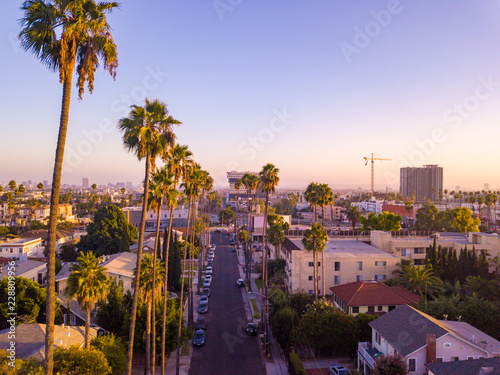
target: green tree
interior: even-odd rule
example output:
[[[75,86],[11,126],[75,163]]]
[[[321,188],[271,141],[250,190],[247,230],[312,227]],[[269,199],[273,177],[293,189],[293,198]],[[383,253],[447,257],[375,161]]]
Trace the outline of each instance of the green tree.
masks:
[[[455,224],[460,232],[479,232],[478,225],[480,224],[480,220],[476,218],[473,218],[471,210],[464,207],[460,207],[454,210],[454,218]]]
[[[285,239],[284,231],[288,230],[290,226],[284,219],[283,217],[275,214],[269,214],[268,217],[269,228],[268,231],[269,242],[275,247],[275,259],[279,258],[280,247],[283,243]]]
[[[139,279],[144,237],[150,174],[150,170],[156,166],[155,162],[156,158],[166,154],[168,150],[174,146],[174,142],[175,136],[172,129],[173,125],[181,123],[168,114],[166,104],[157,100],[151,101],[146,98],[144,106],[140,106],[132,105],[128,117],[122,118],[119,122],[119,128],[123,133],[123,144],[128,150],[133,152],[139,160],[145,160],[145,170],[143,198],[143,207],[139,235],[138,254],[135,278]],[[127,360],[127,375],[131,375],[132,367],[134,332],[137,311],[138,289],[139,285],[137,282],[134,287],[131,316]]]
[[[334,202],[334,196],[333,192],[330,187],[326,184],[320,184],[317,188],[317,193],[318,197],[317,202],[322,209],[322,225],[325,229],[325,206],[331,206]],[[321,262],[322,266],[322,295],[325,296],[326,294],[325,266],[324,255],[324,248],[321,252],[322,260]]]
[[[59,259],[65,262],[75,262],[77,259],[79,254],[76,250],[76,245],[72,242],[68,242],[70,243],[64,243],[60,248]]]
[[[363,230],[372,230],[393,231],[397,231],[401,229],[401,225],[402,215],[396,215],[393,213],[387,212],[383,212],[378,215],[372,212],[366,218],[361,216],[360,222],[363,226]]]
[[[354,232],[357,223],[359,220],[361,216],[361,214],[358,207],[356,206],[349,206],[346,212],[346,215],[349,220],[351,223]]]
[[[418,230],[439,230],[437,219],[438,211],[437,207],[429,201],[416,211],[416,219],[415,228]]]
[[[17,321],[30,323],[32,322],[43,323],[46,318],[46,298],[47,294],[46,289],[36,282],[26,278],[10,276],[5,276],[0,282],[0,315],[3,319],[0,322],[0,329],[11,327],[6,320],[12,318],[9,314],[10,311],[8,302],[9,300],[9,280],[13,280],[15,284]],[[60,314],[59,303],[56,303],[56,311]]]
[[[126,368],[126,350],[122,341],[113,334],[108,334],[103,336],[98,336],[92,339],[90,346],[93,350],[94,349],[98,350],[103,353],[111,369],[110,375],[121,375],[125,372]]]
[[[104,353],[96,349],[88,349],[84,350],[76,346],[73,346],[68,349],[65,349],[57,347],[54,352],[54,373],[58,374],[73,375],[85,374],[88,375],[104,375],[111,374],[112,370],[108,363]]]
[[[443,283],[433,273],[431,268],[416,266],[413,264],[408,264],[403,267],[401,273],[397,280],[398,284],[403,286],[413,293],[420,295],[433,296],[435,297],[441,293],[443,289]]]
[[[307,229],[304,234],[302,241],[305,251],[313,253],[314,271],[314,291],[315,299],[318,300],[318,280],[317,257],[317,253],[325,250],[328,239],[326,231],[318,222],[312,225],[311,229]]]
[[[219,220],[223,226],[225,222],[227,226],[228,224],[229,226],[229,221],[233,219],[234,219],[235,215],[234,211],[230,208],[229,207],[224,209],[219,212]]]
[[[116,74],[117,60],[116,47],[105,15],[118,6],[115,2],[96,2],[92,0],[83,2],[55,0],[50,1],[32,0],[24,2],[21,8],[24,14],[21,20],[22,29],[19,38],[24,49],[32,53],[51,70],[59,70],[59,79],[63,86],[62,106],[53,175],[49,221],[48,258],[48,278],[47,287],[48,291],[46,341],[46,374],[51,375],[53,371],[53,355],[55,300],[55,262],[56,230],[62,166],[68,123],[73,73],[76,64],[78,97],[82,98],[85,82],[91,94],[94,87],[94,74],[100,59],[113,78]]]
[[[113,254],[121,252],[126,252],[130,251],[130,247],[138,237],[137,230],[133,225],[129,224],[122,210],[118,206],[113,205],[99,209],[96,213],[94,222],[88,225],[86,235],[82,236],[77,245],[79,252],[93,251],[98,256],[106,254]]]
[[[406,375],[408,372],[408,368],[405,359],[399,354],[395,354],[391,355],[383,356],[381,358],[377,359],[376,364],[374,371],[374,375]]]
[[[273,331],[273,334],[285,352],[289,352],[290,347],[293,343],[291,337],[292,331],[297,319],[297,314],[291,307],[285,306],[275,312],[271,318],[271,327]]]
[[[127,327],[124,327],[123,323],[126,319],[126,317],[129,313],[124,298],[123,280],[118,282],[114,277],[110,284],[110,288],[105,301],[98,301],[97,314],[97,318],[99,325],[108,331],[120,337],[126,337],[128,333]]]
[[[318,220],[317,208],[319,204],[319,184],[315,182],[311,182],[307,187],[305,191],[304,196],[307,202],[310,204],[314,211],[315,219],[315,224],[316,222],[317,224]]]
[[[110,281],[103,266],[99,264],[99,259],[91,251],[86,254],[82,254],[77,258],[78,263],[71,266],[71,273],[68,279],[68,283],[66,289],[66,293],[69,298],[76,298],[80,307],[85,313],[85,348],[88,349],[90,342],[90,312],[94,309],[97,302],[106,298],[108,292],[110,287]]]

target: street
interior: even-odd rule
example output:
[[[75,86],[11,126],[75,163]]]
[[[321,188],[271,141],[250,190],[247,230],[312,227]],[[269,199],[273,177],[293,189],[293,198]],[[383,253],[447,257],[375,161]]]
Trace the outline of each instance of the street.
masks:
[[[207,325],[205,346],[198,348],[193,348],[193,352],[189,374],[194,375],[205,374],[209,375],[230,374],[252,374],[261,375],[266,373],[257,338],[256,336],[247,336],[245,332],[247,321],[240,288],[236,286],[236,281],[239,277],[236,253],[231,252],[233,246],[229,246],[229,236],[219,233],[213,233],[211,242],[216,244],[214,263],[213,279],[210,290],[209,307],[206,317]]]

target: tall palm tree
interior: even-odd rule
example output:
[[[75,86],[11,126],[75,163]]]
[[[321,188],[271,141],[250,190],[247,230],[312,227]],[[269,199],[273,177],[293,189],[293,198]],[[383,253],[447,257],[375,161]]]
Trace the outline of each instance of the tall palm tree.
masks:
[[[334,196],[333,192],[330,187],[326,184],[320,184],[318,187],[318,203],[322,209],[322,225],[325,229],[325,207],[330,205],[334,203]],[[322,295],[325,297],[326,293],[325,267],[326,269],[324,258],[324,248],[321,252],[322,258],[321,262],[322,266]]]
[[[443,291],[443,282],[435,276],[431,267],[424,267],[416,266],[413,264],[405,264],[399,272],[399,276],[396,281],[400,285],[405,287],[412,292],[419,295],[436,296]]]
[[[236,246],[239,250],[239,241],[237,231],[238,233],[238,213],[240,210],[239,198],[238,198],[236,211],[235,214],[234,229],[236,240]],[[234,184],[234,187],[238,192],[243,185],[244,187],[243,181],[242,179],[238,179]]]
[[[251,224],[251,220],[253,209],[252,207],[254,203],[255,199],[255,192],[259,189],[261,182],[258,176],[254,174],[249,173],[245,173],[242,178],[242,182],[245,187],[247,191],[247,229],[250,236],[249,242],[246,245],[246,259],[247,267],[246,265],[247,273],[247,279],[249,280],[251,276],[251,267],[252,245]],[[253,195],[252,204],[250,204],[250,196]]]
[[[154,255],[145,254],[141,262],[141,268],[138,286],[141,293],[141,296],[147,306],[146,337],[146,360],[144,373],[148,375],[151,368],[151,340],[155,341],[157,336],[151,334],[152,320],[152,314],[154,317],[155,305],[155,297],[161,297],[163,277],[163,269],[161,264],[157,268],[155,263],[156,261],[156,250]],[[153,356],[155,354],[153,350]]]
[[[308,229],[304,232],[304,236],[302,240],[304,247],[307,252],[313,252],[313,260],[314,264],[317,264],[317,252],[324,252],[328,239],[327,234],[325,228],[318,223],[314,223],[310,229]],[[314,289],[315,299],[318,300],[318,280],[317,269],[318,268],[314,267]]]
[[[76,297],[78,303],[80,307],[85,313],[85,348],[89,350],[90,338],[90,314],[97,302],[105,299],[110,289],[110,280],[107,275],[106,270],[100,263],[100,259],[91,252],[78,256],[77,263],[71,266],[71,273],[68,279],[68,283],[66,289],[66,293],[69,299]]]
[[[150,101],[146,98],[144,106],[131,105],[131,111],[127,118],[122,118],[119,122],[119,128],[123,133],[123,143],[125,148],[129,151],[133,151],[139,160],[145,159],[145,169],[143,203],[141,222],[139,230],[139,239],[135,277],[136,280],[139,279],[140,273],[143,245],[149,185],[150,170],[156,167],[155,161],[157,157],[165,154],[167,150],[173,146],[175,137],[171,126],[181,123],[168,114],[166,104],[157,100]],[[138,297],[139,291],[139,284],[135,282],[133,293],[127,361],[127,374],[131,375],[132,368],[133,348]]]
[[[268,162],[259,173],[259,177],[262,187],[266,194],[265,208],[263,228],[263,273],[264,281],[263,285],[266,297],[266,301],[268,301],[268,270],[267,261],[268,257],[267,242],[267,225],[268,215],[269,197],[270,193],[274,192],[279,182],[279,176],[278,178],[279,169],[272,164]],[[269,320],[268,313],[266,310],[265,315],[265,343],[266,353],[268,353],[269,333]]]
[[[160,240],[159,234],[162,203],[164,197],[169,191],[173,185],[172,177],[168,172],[168,166],[164,166],[163,168],[157,170],[151,177],[148,204],[150,209],[152,209],[157,212],[157,220],[155,242],[155,248],[153,256],[153,268],[152,275],[156,274],[157,253],[160,248]],[[151,351],[151,362],[152,374],[155,375],[156,345],[156,333],[155,314],[152,314],[152,335],[153,339]],[[156,306],[156,296],[154,292],[152,295],[152,306]],[[156,278],[152,278],[152,290],[156,290]]]
[[[307,202],[313,207],[315,216],[315,223],[319,222],[318,221],[317,209],[318,203],[318,190],[319,184],[314,182],[311,182],[307,187],[304,196]]]
[[[200,234],[198,262],[198,269],[202,270],[204,267],[205,254],[206,246],[206,234],[210,228],[210,219],[208,219],[208,225],[202,220],[202,224],[200,227]],[[213,187],[213,183],[214,181],[207,171],[202,171],[201,176],[200,182],[202,190],[200,199],[201,215],[202,219],[204,218],[203,210],[205,197],[208,193]],[[200,293],[202,285],[201,271],[198,274],[198,293]]]
[[[45,374],[53,374],[53,356],[55,301],[55,253],[58,207],[63,159],[68,123],[73,74],[76,64],[78,95],[81,100],[86,82],[90,94],[93,90],[94,73],[101,59],[104,67],[114,78],[116,74],[117,60],[116,47],[105,15],[118,6],[117,2],[98,2],[91,0],[80,1],[72,0],[26,0],[21,8],[24,14],[21,20],[22,29],[19,38],[24,49],[31,52],[45,65],[51,70],[59,72],[59,79],[63,86],[62,104],[52,184],[48,237],[48,261],[47,300],[45,354]]]
[[[164,263],[165,261],[165,275],[164,284],[165,288],[164,295],[164,300],[162,318],[162,336],[161,343],[162,347],[161,352],[161,375],[165,375],[165,370],[166,364],[165,357],[166,335],[166,313],[168,297],[167,283],[168,273],[168,265],[170,242],[172,229],[173,211],[176,205],[179,194],[176,189],[184,173],[187,173],[188,166],[192,164],[192,153],[188,150],[187,146],[183,146],[176,144],[170,151],[170,152],[163,155],[164,160],[167,161],[167,165],[169,172],[173,177],[174,184],[168,193],[166,198],[168,203],[170,216],[169,221],[168,238],[167,242]]]

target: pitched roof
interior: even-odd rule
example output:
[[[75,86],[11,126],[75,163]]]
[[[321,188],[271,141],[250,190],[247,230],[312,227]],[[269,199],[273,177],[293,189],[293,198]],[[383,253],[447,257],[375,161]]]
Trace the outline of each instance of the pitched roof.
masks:
[[[408,291],[402,287],[390,287],[379,281],[359,281],[331,287],[330,290],[349,306],[362,306],[391,305],[414,304],[420,302],[420,297],[417,295]]]
[[[370,327],[379,332],[382,337],[393,347],[404,356],[410,354],[426,345],[426,334],[434,334],[437,339],[449,332],[434,322],[434,319],[420,311],[405,304],[400,306],[384,315],[369,323]]]
[[[21,276],[21,277],[28,272],[37,269],[40,271],[45,272],[46,270],[46,263],[38,261],[30,260],[20,263],[16,263],[15,275],[17,276]],[[2,275],[7,276],[8,274],[8,266],[6,265],[0,268],[0,277],[1,279]]]
[[[33,357],[39,360],[43,359],[45,355],[44,351],[45,343],[45,324],[31,323],[33,324],[23,324],[16,326],[16,357],[24,358]],[[54,328],[54,346],[67,348],[67,347],[75,345],[81,346],[85,338],[85,327],[67,326],[62,326],[56,325]],[[8,349],[12,340],[8,337],[9,329],[0,330],[0,349]],[[97,333],[97,328],[90,327],[90,334],[92,338]]]
[[[48,230],[41,229],[39,230],[34,230],[21,233],[19,235],[20,238],[34,238],[39,237],[37,238],[47,239],[48,237]],[[64,230],[57,229],[59,230],[56,230],[56,239],[58,240],[62,238],[72,237],[74,236],[73,232]]]
[[[426,334],[434,334],[437,339],[448,333],[449,333],[475,346],[486,353],[495,354],[499,353],[500,347],[500,342],[465,322],[461,322],[442,320],[438,320],[414,308],[407,305],[401,305],[390,312],[369,323],[372,328],[379,332],[382,337],[399,352],[404,356],[410,354],[426,345]]]
[[[134,270],[136,266],[137,260],[137,254],[128,252],[122,252],[117,254],[107,255],[105,261],[100,264],[108,270],[108,272],[122,274],[130,277],[134,277]]]
[[[435,375],[447,375],[451,374],[458,375],[500,375],[500,357],[495,357],[493,358],[485,358],[468,360],[428,364],[424,365]]]

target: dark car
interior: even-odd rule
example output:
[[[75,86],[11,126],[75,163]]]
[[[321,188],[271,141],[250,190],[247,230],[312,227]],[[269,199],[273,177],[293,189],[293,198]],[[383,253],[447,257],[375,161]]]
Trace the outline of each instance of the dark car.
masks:
[[[217,228],[216,230],[215,228],[215,233],[220,233],[221,231],[221,230]]]
[[[201,329],[196,331],[195,332],[193,339],[193,346],[200,347],[198,346],[203,346],[205,343],[205,331]]]
[[[203,287],[202,296],[206,296],[209,297],[210,295],[210,288],[204,288]]]
[[[237,252],[237,248],[235,246],[232,250],[232,252]]]
[[[204,302],[200,303],[198,310],[198,313],[201,314],[207,313],[208,309],[208,304],[207,302],[203,303]]]
[[[255,323],[248,323],[247,326],[246,331],[247,335],[252,335],[252,336],[257,334],[257,324]]]
[[[199,316],[195,326],[195,331],[200,330],[205,330],[206,328],[206,318],[204,315],[200,315],[202,316]]]
[[[236,283],[238,287],[244,287],[245,285],[244,280],[242,279],[238,279]]]

